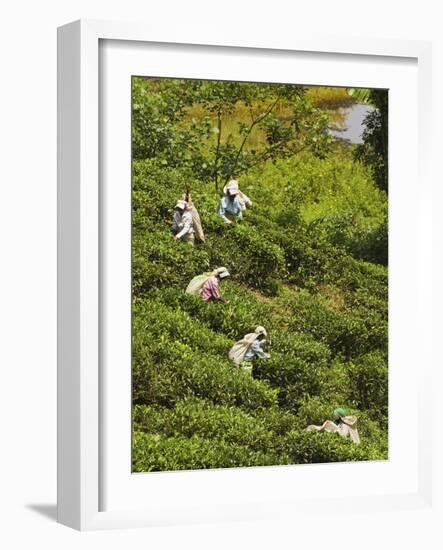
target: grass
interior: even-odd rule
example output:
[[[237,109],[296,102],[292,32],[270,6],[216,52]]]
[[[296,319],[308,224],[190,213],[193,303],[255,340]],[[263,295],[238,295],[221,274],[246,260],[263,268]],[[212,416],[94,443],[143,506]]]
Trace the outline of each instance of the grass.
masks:
[[[330,110],[342,107],[348,107],[355,103],[355,100],[348,93],[346,88],[342,87],[309,86],[307,89],[307,95],[315,106],[321,108]]]
[[[345,88],[337,87],[309,86],[307,89],[307,96],[315,107],[327,110],[331,120],[331,127],[342,127],[345,119],[345,114],[342,109],[344,107],[349,107],[355,104],[355,99],[348,94]],[[231,142],[239,146],[240,140],[238,129],[239,123],[250,123],[251,119],[251,115],[250,108],[240,101],[232,114],[224,116],[222,132],[222,143]],[[245,150],[258,149],[266,144],[265,134],[260,128],[255,127],[249,135]],[[215,129],[217,124],[216,116],[210,114],[201,104],[196,104],[188,108],[188,118],[198,118],[206,116],[210,116]],[[276,112],[280,117],[289,119],[291,115],[290,109],[286,106],[282,105],[277,105]],[[215,132],[210,142],[216,143],[216,136]],[[252,110],[257,109],[253,105]]]

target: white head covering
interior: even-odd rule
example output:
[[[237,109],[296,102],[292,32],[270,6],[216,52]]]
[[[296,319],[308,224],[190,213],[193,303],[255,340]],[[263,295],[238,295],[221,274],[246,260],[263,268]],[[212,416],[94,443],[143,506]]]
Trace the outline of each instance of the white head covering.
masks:
[[[216,273],[220,278],[224,278],[230,276],[230,274],[226,267],[220,267],[216,269]]]
[[[183,210],[185,210],[187,206],[187,202],[183,200],[178,200],[176,204],[175,208],[179,208]]]
[[[237,180],[230,180],[225,186],[223,190],[224,194],[228,194],[235,195],[239,194],[239,185]]]
[[[267,336],[267,332],[265,328],[262,326],[257,326],[254,332],[258,335],[262,335]]]

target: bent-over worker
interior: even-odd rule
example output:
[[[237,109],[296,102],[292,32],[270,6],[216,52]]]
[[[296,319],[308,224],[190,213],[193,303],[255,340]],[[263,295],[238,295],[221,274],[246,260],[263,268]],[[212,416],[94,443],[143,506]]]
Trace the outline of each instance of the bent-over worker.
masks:
[[[252,372],[252,361],[257,358],[260,359],[269,359],[271,355],[263,350],[266,343],[267,332],[265,328],[261,326],[258,326],[253,333],[248,333],[232,347],[229,353],[229,357],[236,365],[241,367],[248,372]]]
[[[220,292],[220,281],[225,278],[231,275],[225,267],[221,267],[214,271],[216,272],[208,278],[203,284],[201,288],[200,295],[204,301],[221,301],[227,304],[229,301],[223,298]]]
[[[354,443],[359,444],[360,440],[357,428],[357,416],[348,416],[346,410],[342,408],[337,408],[334,412],[335,423],[327,419],[321,426],[312,425],[308,426],[307,431],[323,431],[337,433],[342,437],[349,437]]]

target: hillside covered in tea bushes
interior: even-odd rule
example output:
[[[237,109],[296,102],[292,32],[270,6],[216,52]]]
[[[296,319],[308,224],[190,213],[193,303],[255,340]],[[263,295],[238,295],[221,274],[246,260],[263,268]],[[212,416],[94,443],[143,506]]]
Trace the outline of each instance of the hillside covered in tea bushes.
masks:
[[[387,194],[376,185],[372,168],[355,157],[353,147],[330,141],[323,152],[308,144],[295,155],[290,152],[247,164],[253,149],[244,147],[245,159],[238,176],[241,188],[254,202],[239,225],[226,226],[215,211],[220,195],[213,173],[203,173],[195,166],[210,157],[210,149],[217,146],[217,132],[200,139],[197,153],[191,135],[182,132],[190,124],[199,125],[206,109],[209,128],[217,128],[217,111],[210,110],[211,100],[197,95],[182,98],[172,117],[166,87],[145,80],[134,88],[133,235],[133,470],[137,472],[167,470],[386,459],[388,419]],[[174,204],[188,188],[205,226],[206,244],[194,246],[173,240],[170,228]],[[227,360],[231,345],[259,325],[265,326],[269,334],[271,359],[255,363],[252,376]],[[183,292],[193,276],[226,265],[232,276],[221,283],[221,291],[230,303],[207,302]],[[359,418],[360,446],[335,434],[306,432],[306,426],[331,419],[335,407],[342,407]],[[285,97],[278,116],[287,121],[286,109],[299,99],[311,109],[304,89],[295,97]],[[235,146],[235,117],[242,121],[239,107],[247,100],[234,98],[229,116]],[[253,139],[269,141],[268,127]],[[327,111],[310,111],[309,116],[327,117]],[[229,152],[229,135],[218,144]],[[188,157],[187,162],[177,162],[177,151]],[[261,96],[250,101],[254,106]]]

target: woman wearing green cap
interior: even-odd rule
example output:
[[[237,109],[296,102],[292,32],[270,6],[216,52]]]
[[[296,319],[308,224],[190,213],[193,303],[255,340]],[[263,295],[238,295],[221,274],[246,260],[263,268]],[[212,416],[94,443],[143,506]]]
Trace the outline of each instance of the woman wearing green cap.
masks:
[[[337,433],[342,437],[349,437],[355,444],[359,444],[360,440],[357,428],[357,416],[347,415],[346,409],[340,408],[336,408],[334,411],[334,416],[335,422],[327,420],[320,426],[312,425],[308,426],[307,431],[323,431]]]

